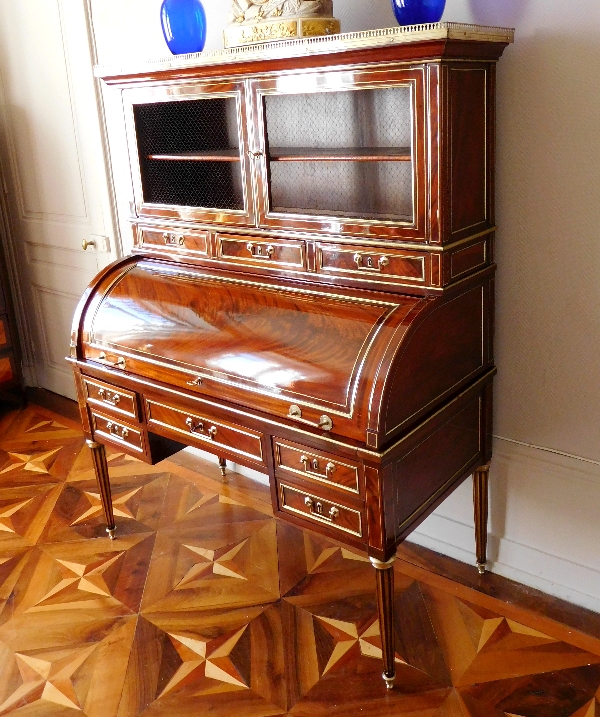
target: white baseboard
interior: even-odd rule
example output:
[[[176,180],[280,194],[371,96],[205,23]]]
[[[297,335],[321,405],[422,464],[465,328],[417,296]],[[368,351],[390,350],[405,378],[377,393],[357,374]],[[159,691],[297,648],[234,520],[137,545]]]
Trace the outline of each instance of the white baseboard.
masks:
[[[500,438],[495,440],[490,480],[490,524],[488,554],[490,571],[599,613],[600,611],[600,464],[505,440]],[[472,511],[472,488],[470,479],[444,502],[411,536],[409,540],[440,553],[469,564],[475,564],[474,525]],[[235,470],[268,486],[267,475],[241,467],[230,466]],[[213,462],[217,459],[196,449],[187,449]]]
[[[600,465],[590,461],[496,438],[490,478],[490,523],[489,568],[495,573],[600,613],[600,470]],[[438,552],[470,564],[474,563],[474,527],[470,514],[471,486],[469,480],[410,536],[410,540]]]

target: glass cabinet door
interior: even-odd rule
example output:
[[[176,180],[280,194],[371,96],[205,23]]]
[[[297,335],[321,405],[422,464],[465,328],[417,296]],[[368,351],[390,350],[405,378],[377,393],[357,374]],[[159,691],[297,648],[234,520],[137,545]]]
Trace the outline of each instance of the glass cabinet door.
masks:
[[[280,78],[256,82],[256,109],[260,133],[254,154],[258,181],[260,209],[259,223],[267,227],[320,229],[329,232],[391,237],[424,238],[423,215],[424,126],[418,124],[423,118],[423,74],[419,70],[387,73],[332,73]]]
[[[126,94],[130,109],[129,124],[130,152],[138,216],[217,222],[236,225],[253,223],[253,204],[248,166],[244,84],[240,83],[164,88],[149,91],[133,90]]]

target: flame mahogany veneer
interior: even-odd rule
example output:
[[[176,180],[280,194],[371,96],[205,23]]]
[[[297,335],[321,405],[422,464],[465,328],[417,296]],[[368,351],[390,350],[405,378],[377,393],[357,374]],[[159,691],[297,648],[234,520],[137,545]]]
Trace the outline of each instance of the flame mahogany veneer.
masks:
[[[448,40],[385,47],[309,52],[301,42],[295,58],[229,62],[221,67],[198,59],[198,66],[106,75],[104,79],[121,98],[129,139],[135,245],[133,254],[103,270],[84,294],[75,317],[71,353],[83,423],[89,440],[111,537],[115,529],[104,443],[153,464],[188,445],[269,474],[276,516],[367,551],[377,569],[385,679],[391,688],[394,676],[393,575],[391,568],[397,546],[468,476],[477,470],[478,563],[485,564],[486,464],[491,460],[494,272],[494,71],[506,41]],[[412,148],[401,149],[413,170],[413,220],[333,215],[300,210],[288,214],[270,207],[269,151],[263,104],[265,95],[403,86],[411,93]],[[185,150],[178,137],[171,150],[144,156],[135,113],[138,106],[216,97],[236,98],[239,149],[210,147],[195,153],[206,184],[219,157],[239,174],[244,210],[152,204],[144,201],[152,161],[180,162]],[[386,148],[376,151],[355,149],[361,165],[381,160]],[[318,150],[289,149],[286,157],[319,161]],[[326,148],[319,152],[326,162],[337,153]],[[219,170],[212,197],[226,175]],[[163,183],[178,174],[160,174]],[[277,147],[273,161],[286,152]]]

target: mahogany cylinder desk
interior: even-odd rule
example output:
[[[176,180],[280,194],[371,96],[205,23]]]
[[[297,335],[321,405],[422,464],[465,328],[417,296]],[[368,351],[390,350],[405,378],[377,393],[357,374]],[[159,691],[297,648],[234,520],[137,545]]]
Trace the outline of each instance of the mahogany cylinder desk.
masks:
[[[479,568],[486,568],[487,465],[491,457],[494,287],[494,140],[495,64],[513,37],[512,30],[443,23],[270,44],[178,58],[130,69],[97,68],[109,91],[119,94],[128,139],[134,252],[101,272],[82,298],[74,320],[71,355],[85,432],[91,447],[110,536],[115,530],[104,444],[153,464],[188,445],[218,455],[224,473],[227,459],[269,474],[275,516],[368,552],[376,571],[385,682],[391,689],[395,672],[392,565],[397,547],[465,478],[474,473]]]

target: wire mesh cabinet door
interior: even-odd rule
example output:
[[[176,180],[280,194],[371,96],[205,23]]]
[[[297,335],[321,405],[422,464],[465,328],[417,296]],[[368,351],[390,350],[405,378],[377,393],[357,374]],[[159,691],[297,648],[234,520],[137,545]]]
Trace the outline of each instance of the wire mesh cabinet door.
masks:
[[[245,82],[195,83],[187,85],[164,85],[157,87],[126,90],[124,94],[128,139],[137,215],[143,217],[240,225],[254,225],[254,202],[251,185],[250,166],[251,159],[248,154],[246,88]]]
[[[254,81],[252,88],[258,129],[251,152],[254,162],[259,210],[258,224],[271,228],[291,228],[379,238],[425,239],[426,114],[424,108],[426,68],[408,69],[316,72]]]

